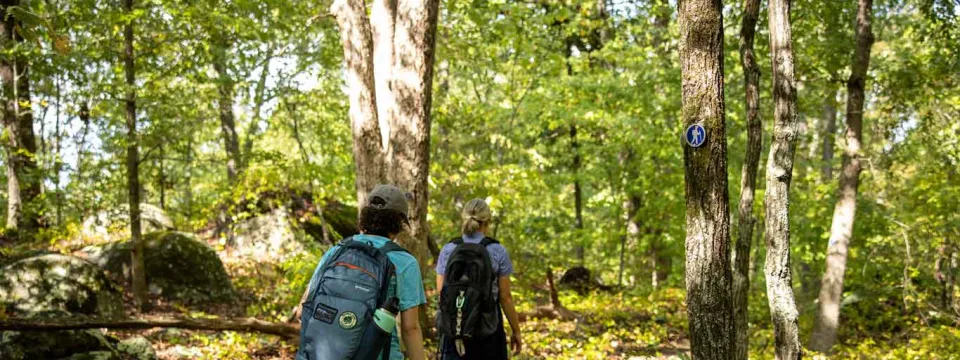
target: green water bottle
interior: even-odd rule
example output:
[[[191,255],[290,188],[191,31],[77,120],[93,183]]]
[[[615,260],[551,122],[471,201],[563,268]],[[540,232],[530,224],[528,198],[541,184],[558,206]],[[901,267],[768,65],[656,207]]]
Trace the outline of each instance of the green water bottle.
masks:
[[[380,308],[375,311],[374,316],[374,321],[379,328],[388,334],[392,334],[394,332],[396,325],[396,316],[398,312],[398,303],[399,301],[397,297],[392,297]]]

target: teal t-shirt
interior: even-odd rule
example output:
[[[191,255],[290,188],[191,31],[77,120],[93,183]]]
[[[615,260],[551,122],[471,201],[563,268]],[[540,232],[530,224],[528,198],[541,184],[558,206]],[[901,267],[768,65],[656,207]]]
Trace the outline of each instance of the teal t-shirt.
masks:
[[[388,297],[395,296],[399,298],[400,311],[404,311],[426,303],[426,298],[419,266],[415,258],[407,252],[395,251],[387,255],[396,268],[396,277],[390,281],[388,289]],[[359,234],[352,237],[353,241],[367,242],[378,248],[382,247],[390,240],[382,236]],[[403,360],[403,355],[400,349],[400,345],[397,328],[392,336],[391,355],[390,360]],[[334,246],[324,254],[317,269],[322,268],[328,258],[337,250],[338,246]]]

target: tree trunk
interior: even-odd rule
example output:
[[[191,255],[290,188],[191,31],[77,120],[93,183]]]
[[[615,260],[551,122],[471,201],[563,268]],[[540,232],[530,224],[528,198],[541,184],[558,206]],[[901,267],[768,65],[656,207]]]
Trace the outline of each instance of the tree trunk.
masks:
[[[263,62],[261,69],[260,76],[257,82],[254,93],[254,104],[251,120],[247,127],[247,130],[240,155],[241,161],[239,165],[241,171],[247,168],[252,156],[254,142],[259,134],[261,118],[261,112],[266,101],[266,84],[267,78],[271,76],[270,69],[274,54],[271,49]]]
[[[799,359],[802,355],[798,332],[798,313],[792,287],[792,273],[790,253],[789,195],[798,135],[797,99],[790,17],[792,0],[770,0],[768,14],[774,99],[775,103],[773,136],[767,163],[765,199],[765,239],[767,246],[765,267],[768,301],[774,329],[776,349],[776,358],[780,360]]]
[[[741,191],[738,210],[738,236],[732,253],[733,273],[734,319],[736,323],[736,359],[748,359],[749,340],[748,309],[750,284],[750,254],[754,228],[756,221],[753,211],[757,173],[762,145],[762,125],[759,115],[759,80],[761,75],[754,51],[754,41],[760,5],[760,0],[744,0],[744,10],[740,32],[739,49],[744,75],[745,97],[747,109],[747,144],[741,176]]]
[[[63,135],[61,132],[61,106],[62,100],[61,85],[59,76],[55,76],[56,106],[56,112],[54,138],[55,142],[54,149],[53,163],[54,173],[53,180],[55,192],[55,223],[58,227],[62,225],[62,215],[63,195],[60,186],[60,176],[63,165],[61,158],[62,141]]]
[[[237,183],[243,162],[238,134],[236,130],[235,115],[234,111],[235,83],[229,72],[226,55],[230,47],[221,34],[213,34],[213,67],[217,74],[217,87],[219,95],[218,102],[218,112],[222,137],[227,156],[226,167],[229,184],[229,189],[233,189]],[[229,201],[220,204],[217,222],[218,235],[224,236],[228,244],[233,245],[234,241],[231,207]]]
[[[373,46],[369,21],[363,0],[335,0],[331,6],[331,11],[334,15],[339,26],[344,53],[346,85],[350,107],[349,113],[353,137],[353,152],[356,169],[357,204],[364,204],[368,193],[378,184],[384,182],[386,178],[383,156],[382,137],[379,129],[374,81]]]
[[[127,175],[130,218],[131,240],[133,245],[131,270],[133,295],[138,309],[144,311],[149,307],[144,264],[144,245],[142,240],[140,214],[139,156],[136,117],[136,88],[133,20],[131,17],[124,25],[124,54],[123,58],[127,93],[125,102],[127,133]],[[133,0],[123,0],[124,9],[128,16],[133,16]]]
[[[734,356],[735,329],[731,288],[729,217],[723,82],[723,38],[722,5],[720,0],[681,0],[679,4],[680,54],[682,77],[682,116],[685,127],[694,124],[701,124],[708,134],[704,143],[699,149],[684,145],[686,214],[686,276],[687,302],[692,356],[697,359],[729,359]]]
[[[837,108],[836,91],[831,91],[825,100],[823,108],[824,127],[823,132],[821,166],[821,177],[823,184],[832,180],[832,176],[835,138],[837,130],[836,119]]]
[[[359,203],[364,204],[367,193],[377,184],[389,181],[411,193],[409,236],[402,236],[397,240],[416,257],[426,279],[429,273],[428,227],[427,220],[430,129],[430,116],[436,27],[439,13],[439,0],[401,0],[394,3],[390,0],[377,1],[374,5],[377,35],[375,43],[363,0],[336,0],[330,8],[339,25],[344,52],[351,121],[354,139],[354,155],[357,173],[356,183]],[[388,104],[381,103],[378,97],[383,89],[390,89]],[[390,118],[380,120],[381,113]],[[377,68],[392,64],[388,69]],[[392,43],[385,42],[392,37]]]
[[[413,242],[401,242],[417,259],[424,275],[429,274],[429,252],[426,245],[429,232],[427,221],[430,136],[431,120],[430,116],[435,45],[435,36],[439,12],[439,0],[399,0],[397,7],[397,19],[394,40],[395,65],[393,74],[410,74],[393,78],[391,84],[397,104],[397,113],[390,125],[390,142],[388,158],[392,158],[390,180],[413,195],[409,211],[410,222],[409,231]]]
[[[870,51],[874,38],[871,27],[872,0],[858,0],[856,36],[856,45],[850,77],[847,82],[847,118],[846,143],[843,154],[842,169],[839,180],[839,195],[834,214],[828,246],[825,272],[821,282],[821,288],[818,300],[818,311],[810,346],[813,350],[828,353],[836,341],[839,322],[839,314],[848,250],[854,224],[856,211],[856,199],[861,169],[860,160],[863,110],[865,97],[865,80],[870,58]]]
[[[572,168],[574,175],[574,189],[575,211],[575,228],[577,232],[577,242],[575,246],[575,253],[579,266],[585,266],[585,250],[583,242],[583,236],[582,231],[584,227],[582,211],[583,211],[582,190],[580,179],[580,172],[582,164],[577,137],[577,126],[573,123],[570,127],[571,149],[574,157],[573,159]]]
[[[378,123],[382,141],[381,145],[385,152],[389,154],[391,130],[393,124],[397,121],[398,111],[397,97],[394,93],[393,82],[394,71],[396,66],[396,51],[394,42],[396,34],[398,0],[374,0],[372,4],[370,18],[373,40],[373,64]],[[392,160],[389,156],[383,159],[386,167],[390,169]]]
[[[22,23],[7,11],[11,7],[20,5],[20,0],[4,0],[0,5],[5,16],[0,32],[0,39],[3,43],[2,47],[7,54],[0,61],[0,79],[4,98],[3,121],[7,134],[7,197],[8,209],[6,226],[7,230],[18,230],[26,234],[32,233],[39,226],[37,205],[32,202],[41,194],[41,180],[36,161],[37,146],[33,128],[33,114],[29,105],[25,108],[20,104],[30,104],[29,64],[17,48],[24,40],[17,31]]]
[[[623,203],[625,226],[625,235],[622,240],[621,249],[621,286],[624,270],[625,254],[628,243],[637,244],[640,238],[640,225],[637,216],[638,211],[640,207],[640,198],[634,194],[626,195]],[[656,266],[651,269],[652,274],[651,278],[656,280]],[[625,157],[628,159],[633,155],[629,154]],[[654,280],[653,288],[656,288],[656,283]],[[630,166],[627,160],[626,162],[628,167]],[[628,194],[632,192],[626,190]]]
[[[233,109],[234,103],[234,83],[228,71],[224,53],[229,50],[225,47],[220,47],[214,50],[222,53],[214,55],[214,68],[217,73],[218,77],[217,85],[219,94],[218,105],[221,133],[227,155],[227,159],[226,166],[228,178],[232,187],[237,182],[242,162],[240,150],[239,138],[236,131],[235,116]]]
[[[299,324],[273,323],[251,318],[233,319],[208,319],[186,318],[173,318],[153,316],[146,316],[141,318],[121,319],[103,319],[89,318],[67,319],[54,319],[46,320],[9,318],[0,320],[0,330],[7,331],[57,331],[105,328],[114,329],[141,329],[164,328],[176,328],[196,330],[231,331],[260,333],[276,335],[289,339],[299,339]]]
[[[158,175],[159,205],[162,210],[166,210],[166,182],[167,184],[166,176],[164,160],[165,153],[163,144],[160,143],[158,153]]]
[[[79,118],[83,124],[83,128],[77,148],[76,170],[77,184],[83,184],[84,180],[84,158],[86,139],[90,126],[90,116],[89,107],[87,101],[83,100],[80,104],[78,114]],[[81,194],[80,198],[78,202],[80,207],[79,211],[81,219],[86,218],[88,206],[86,199],[87,194]]]

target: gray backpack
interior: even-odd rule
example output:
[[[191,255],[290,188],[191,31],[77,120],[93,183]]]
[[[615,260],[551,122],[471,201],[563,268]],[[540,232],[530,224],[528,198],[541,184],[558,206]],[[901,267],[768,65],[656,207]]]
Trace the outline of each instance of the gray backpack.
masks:
[[[389,359],[392,334],[385,333],[377,327],[373,320],[373,313],[388,301],[387,296],[390,280],[395,274],[395,267],[386,255],[394,251],[407,251],[393,242],[388,242],[380,249],[371,244],[346,238],[340,243],[338,248],[321,267],[316,270],[309,284],[310,293],[302,306],[300,344],[296,360],[360,360]]]

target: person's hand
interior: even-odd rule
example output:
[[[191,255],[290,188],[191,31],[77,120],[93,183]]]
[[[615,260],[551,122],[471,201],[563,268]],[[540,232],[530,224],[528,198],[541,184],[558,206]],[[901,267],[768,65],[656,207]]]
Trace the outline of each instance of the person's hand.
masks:
[[[511,347],[513,350],[513,355],[518,355],[520,352],[522,348],[523,344],[521,336],[519,332],[516,331],[512,333],[510,341]]]

